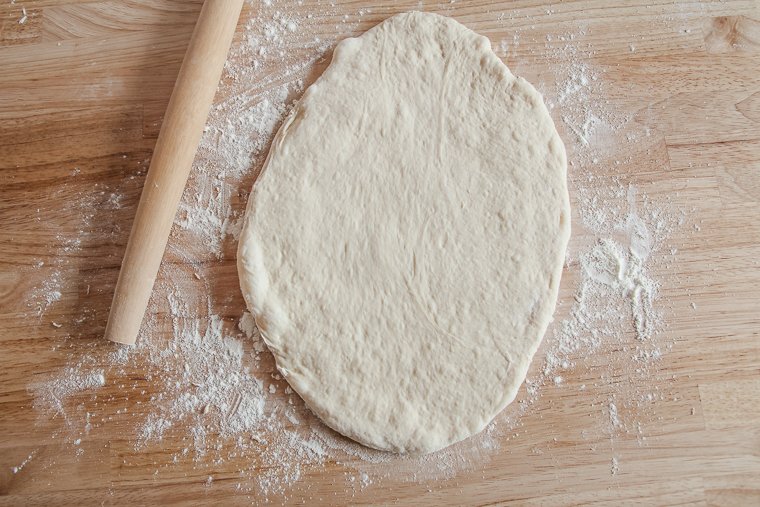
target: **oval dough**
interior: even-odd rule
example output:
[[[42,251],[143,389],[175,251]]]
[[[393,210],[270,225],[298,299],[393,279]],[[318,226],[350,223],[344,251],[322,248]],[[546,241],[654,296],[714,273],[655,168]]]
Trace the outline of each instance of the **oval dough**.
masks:
[[[413,12],[392,17],[361,36],[341,41],[327,70],[306,92],[280,129],[250,197],[238,253],[238,266],[243,295],[281,372],[309,406],[329,427],[369,447],[403,453],[430,453],[481,431],[515,396],[553,313],[570,229],[565,150],[539,93],[525,80],[515,77],[491,50],[489,41],[453,20],[438,15]]]

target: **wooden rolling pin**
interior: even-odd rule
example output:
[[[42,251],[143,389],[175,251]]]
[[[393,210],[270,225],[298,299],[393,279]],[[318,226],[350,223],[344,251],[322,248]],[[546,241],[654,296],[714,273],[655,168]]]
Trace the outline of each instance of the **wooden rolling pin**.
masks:
[[[130,345],[135,343],[146,309],[174,219],[221,75],[232,40],[244,0],[206,0],[203,5],[176,82],[157,141],[122,264],[105,333],[106,338],[112,341]]]

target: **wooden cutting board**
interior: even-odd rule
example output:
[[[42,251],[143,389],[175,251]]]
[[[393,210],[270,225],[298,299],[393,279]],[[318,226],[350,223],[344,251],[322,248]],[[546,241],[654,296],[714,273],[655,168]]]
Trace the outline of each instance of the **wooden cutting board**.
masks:
[[[286,491],[267,496],[273,503],[450,505],[511,503],[542,505],[619,504],[760,505],[760,43],[760,2],[747,0],[712,2],[580,1],[564,3],[471,1],[399,2],[391,6],[306,0],[246,5],[236,42],[244,41],[246,23],[258,9],[279,9],[301,20],[299,31],[327,39],[359,34],[393,13],[418,8],[450,15],[487,37],[512,69],[541,87],[553,103],[562,91],[552,67],[565,64],[561,34],[582,34],[576,63],[591,65],[603,76],[605,95],[590,98],[627,113],[635,126],[650,133],[644,140],[621,144],[614,158],[623,161],[615,175],[655,200],[687,213],[686,226],[674,228],[669,241],[679,253],[653,269],[661,287],[665,351],[643,380],[615,367],[628,351],[620,347],[601,347],[584,367],[565,369],[561,385],[546,385],[512,434],[499,436],[499,446],[456,472],[432,479],[377,478],[359,487],[348,486],[346,465],[330,458],[324,466],[304,469],[303,476]],[[200,7],[200,1],[170,0],[119,1],[17,0],[0,4],[0,505],[260,503],[266,499],[259,492],[236,490],[238,463],[173,462],[166,449],[182,444],[172,440],[138,450],[125,438],[144,398],[124,398],[117,379],[77,403],[106,422],[72,447],[65,419],[41,419],[28,386],[73,362],[108,347],[101,339],[121,258],[150,156],[181,60]],[[221,258],[199,258],[193,268],[213,281],[208,290],[222,304],[222,316],[233,323],[243,312],[231,240]],[[313,82],[327,61],[313,70],[288,76],[266,67],[261,72],[262,88],[278,78]],[[572,261],[563,281],[557,322],[566,317],[576,284]],[[608,432],[610,392],[617,392],[622,430]],[[141,364],[133,364],[125,381],[146,378]],[[551,339],[547,339],[530,373],[536,375]],[[646,402],[625,398],[644,391],[658,394]],[[587,239],[579,226],[571,243],[571,251]],[[560,127],[568,146],[577,141],[570,130]],[[169,254],[164,262],[186,265],[188,260]],[[599,380],[594,364],[613,374]],[[151,311],[161,320],[168,310],[160,306]],[[551,111],[561,126],[561,106]],[[582,196],[571,195],[576,209]]]

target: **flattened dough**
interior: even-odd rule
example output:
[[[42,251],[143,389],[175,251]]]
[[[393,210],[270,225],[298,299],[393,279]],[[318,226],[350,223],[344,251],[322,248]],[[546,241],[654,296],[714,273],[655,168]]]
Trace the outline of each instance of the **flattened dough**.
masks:
[[[414,12],[392,17],[361,36],[341,41],[327,70],[307,91],[281,127],[250,197],[238,253],[238,266],[243,295],[281,372],[309,406],[329,427],[369,447],[403,453],[428,453],[480,432],[515,396],[553,313],[570,230],[565,150],[539,93],[525,80],[515,77],[492,51],[488,40],[447,17]]]

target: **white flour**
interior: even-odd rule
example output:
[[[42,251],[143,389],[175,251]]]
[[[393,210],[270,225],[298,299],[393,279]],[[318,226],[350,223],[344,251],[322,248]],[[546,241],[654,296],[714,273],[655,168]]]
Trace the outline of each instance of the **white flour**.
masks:
[[[278,373],[239,294],[225,295],[214,289],[215,276],[234,277],[234,254],[246,198],[274,133],[294,101],[324,65],[327,52],[352,29],[369,8],[335,26],[329,41],[315,35],[313,15],[297,16],[275,2],[266,2],[247,23],[240,43],[233,48],[172,233],[168,253],[180,261],[163,265],[137,347],[92,346],[71,352],[63,369],[29,386],[38,412],[63,416],[71,445],[115,419],[128,421],[136,451],[165,448],[171,458],[156,465],[156,473],[178,464],[193,463],[208,488],[220,487],[213,474],[218,464],[236,464],[235,489],[267,497],[287,494],[307,472],[331,462],[346,469],[346,491],[364,490],[386,478],[415,482],[455,477],[459,471],[484,466],[503,444],[519,437],[520,418],[534,407],[545,388],[587,390],[608,384],[612,375],[641,379],[663,352],[658,337],[664,323],[658,285],[650,266],[675,252],[665,245],[676,222],[665,203],[653,203],[621,175],[615,153],[621,145],[648,137],[648,130],[635,130],[627,115],[607,109],[603,73],[584,61],[591,55],[583,30],[542,40],[543,53],[554,59],[552,82],[541,84],[556,121],[565,126],[574,221],[574,238],[566,261],[572,301],[560,301],[557,321],[550,327],[533,376],[526,381],[526,391],[480,435],[424,458],[397,457],[360,446],[330,431],[313,416]],[[602,403],[599,430],[610,436],[641,426],[626,417],[625,406],[649,404],[656,397],[633,386]],[[54,265],[44,284],[31,291],[28,301],[41,318],[67,294]],[[626,359],[605,365],[587,385],[571,382],[574,370],[587,366],[594,353],[614,347],[623,349]],[[79,202],[82,212],[81,237],[94,227],[88,209],[97,203],[119,208],[120,191],[101,189]],[[495,46],[502,57],[526,44],[540,43],[510,28],[511,36]],[[126,399],[114,401],[97,394],[105,383],[118,385]],[[75,253],[82,248],[79,238],[61,238],[61,253]],[[119,407],[115,415],[102,415],[104,403]],[[609,457],[613,476],[619,470],[618,455]]]
[[[18,466],[15,466],[11,468],[11,473],[16,474],[22,471],[27,464],[32,460],[37,451],[34,451],[28,455]]]
[[[105,385],[105,378],[102,370],[89,371],[74,367],[68,367],[61,372],[60,377],[52,381],[36,384],[29,386],[35,395],[35,407],[41,410],[54,412],[58,415],[66,416],[64,403],[72,397],[83,392],[89,393]]]

